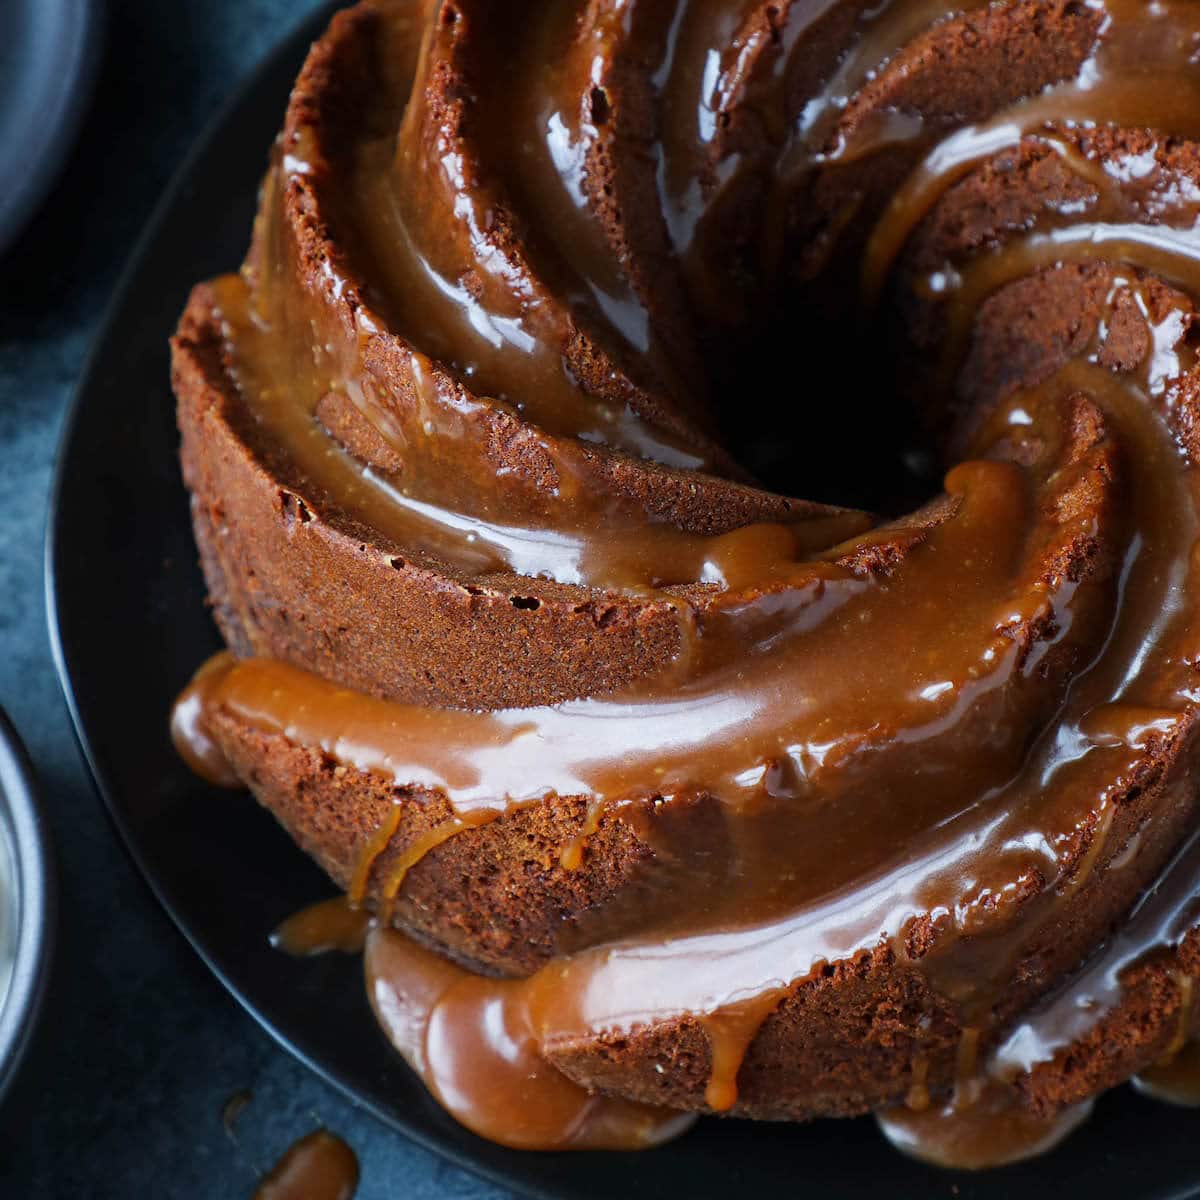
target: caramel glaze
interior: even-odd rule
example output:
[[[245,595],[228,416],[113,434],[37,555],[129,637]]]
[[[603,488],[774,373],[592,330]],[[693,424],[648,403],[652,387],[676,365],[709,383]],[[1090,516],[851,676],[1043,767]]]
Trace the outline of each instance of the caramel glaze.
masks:
[[[305,957],[336,950],[348,953],[360,953],[364,948],[371,918],[370,913],[352,904],[347,898],[339,896],[313,905],[290,916],[271,934],[271,945],[289,954]]]
[[[295,1143],[262,1181],[255,1193],[255,1200],[352,1200],[360,1178],[357,1157],[344,1141],[326,1130],[316,1130]]]
[[[583,797],[592,827],[621,806],[718,802],[724,838],[648,842],[673,867],[651,904],[598,913],[585,946],[516,981],[472,975],[381,927],[367,938],[367,982],[380,1024],[444,1106],[480,1134],[519,1147],[654,1145],[686,1123],[636,1102],[662,1096],[679,1108],[808,1116],[785,1098],[739,1094],[743,1064],[828,969],[882,953],[929,995],[929,1025],[956,1030],[955,1067],[934,1038],[872,1104],[910,1099],[882,1120],[896,1144],[931,1161],[978,1168],[1038,1152],[1075,1126],[1083,1108],[1012,1107],[1043,1065],[1096,1030],[1139,962],[1180,946],[1195,913],[1146,901],[1089,966],[1093,946],[1169,863],[1159,895],[1194,896],[1200,865],[1175,850],[1195,822],[1197,583],[1196,373],[1190,296],[1200,294],[1200,158],[1185,140],[1200,122],[1193,63],[1200,13],[1183,2],[808,4],[693,3],[651,20],[644,4],[580,4],[574,26],[560,14],[513,49],[485,4],[456,5],[380,4],[364,9],[380,59],[378,130],[335,160],[293,112],[268,179],[249,266],[201,298],[221,319],[226,364],[262,437],[305,485],[299,520],[328,508],[465,580],[504,572],[626,592],[668,609],[680,632],[672,666],[594,694],[517,708],[434,705],[326,660],[319,673],[266,657],[223,658],[201,673],[180,701],[173,729],[186,757],[217,782],[235,775],[222,721],[320,753],[330,762],[395,785],[393,809],[359,853],[349,892],[390,919],[409,870],[448,839],[556,798]],[[681,500],[696,469],[736,474],[698,421],[694,380],[710,343],[687,330],[744,328],[745,313],[862,256],[866,295],[906,294],[904,336],[932,366],[929,415],[957,460],[941,496],[913,516],[878,527],[862,513],[784,500],[711,475],[696,475],[722,515],[716,529]],[[667,1022],[698,1027],[709,1062],[700,1093],[624,1073],[619,1055],[590,1059]],[[647,212],[620,120],[640,105],[661,106],[651,211],[614,238],[605,205]],[[346,257],[321,259],[318,292],[301,284],[312,248],[297,231],[314,212],[339,221]],[[522,74],[514,96],[485,115],[473,101],[507,60],[508,49],[556,66]],[[386,860],[411,797],[438,794],[451,814]],[[1027,186],[977,218],[969,190],[988,171]],[[498,473],[495,442],[521,437],[531,454]],[[1063,336],[1020,341],[1023,319],[1063,322]],[[1033,283],[1062,302],[1046,313],[1023,300]],[[1078,968],[1062,996],[1035,1004],[1051,983]],[[587,858],[587,842],[563,844],[565,868]],[[629,476],[628,455],[659,461]],[[1054,36],[1020,37],[1032,20]]]

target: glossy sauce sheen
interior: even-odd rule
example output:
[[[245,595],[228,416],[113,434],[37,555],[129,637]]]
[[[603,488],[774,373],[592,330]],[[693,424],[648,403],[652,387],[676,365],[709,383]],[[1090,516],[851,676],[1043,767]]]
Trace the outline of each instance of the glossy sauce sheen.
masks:
[[[655,846],[683,864],[653,912],[519,982],[475,977],[381,927],[367,937],[367,987],[382,1028],[448,1111],[484,1137],[522,1148],[645,1147],[678,1133],[690,1118],[588,1094],[541,1057],[586,1038],[619,1038],[658,1021],[699,1022],[711,1051],[706,1107],[736,1111],[740,1064],[757,1033],[805,982],[884,943],[901,959],[918,924],[928,936],[914,967],[953,1006],[964,1030],[960,1087],[945,1105],[913,1067],[909,1106],[880,1118],[898,1146],[942,1165],[991,1166],[1045,1150],[1086,1115],[1081,1107],[1040,1122],[1015,1107],[1012,1073],[1052,1059],[1088,1028],[1076,999],[1087,989],[1093,1021],[1118,1002],[1122,970],[1186,936],[1200,874],[1196,856],[1153,843],[1169,897],[1015,1028],[1009,1008],[1024,953],[1086,904],[1096,871],[1115,889],[1131,861],[1122,798],[1159,761],[1185,764],[1164,777],[1176,843],[1197,819],[1188,763],[1197,706],[1199,480],[1187,450],[1194,364],[1189,296],[1200,295],[1200,188],[1137,155],[1098,157],[1078,131],[1082,119],[1200,134],[1195,64],[1200,15],[1193,5],[1109,0],[1078,6],[1083,48],[1030,97],[1002,95],[969,126],[953,113],[858,105],[900,50],[973,4],[788,4],[770,37],[746,24],[756,5],[696,0],[663,26],[629,6],[586,5],[595,58],[552,19],[521,50],[556,68],[521,74],[512,130],[494,113],[492,138],[513,149],[515,188],[547,232],[525,247],[505,238],[502,202],[464,171],[452,135],[406,103],[445,35],[416,4],[386,6],[388,136],[358,148],[347,185],[382,314],[361,307],[349,332],[296,290],[277,209],[289,174],[306,172],[303,145],[280,157],[267,181],[253,269],[217,286],[232,366],[263,427],[338,506],[401,544],[480,576],[499,570],[666,597],[680,615],[680,655],[672,670],[613,694],[497,713],[438,709],[372,698],[278,660],[215,660],[180,699],[172,729],[188,762],[218,783],[232,775],[205,719],[216,711],[398,785],[442,791],[456,814],[404,858],[376,902],[387,908],[418,858],[449,837],[551,796],[587,797],[592,828],[615,806],[715,797],[726,835],[720,844]],[[933,505],[891,525],[854,511],[792,502],[788,517],[717,534],[678,528],[588,483],[596,441],[685,470],[719,466],[704,438],[688,432],[697,366],[677,345],[655,289],[625,273],[595,218],[583,168],[607,119],[587,88],[619,43],[653,61],[663,118],[655,186],[683,290],[718,329],[780,293],[794,225],[821,204],[829,177],[895,163],[900,173],[871,213],[835,211],[805,251],[807,287],[857,239],[863,295],[880,299],[913,236],[950,189],[999,153],[1049,148],[1083,196],[1027,215],[971,252],[906,281],[939,312],[944,379],[970,368],[975,317],[1005,287],[1066,262],[1109,267],[1106,316],[1034,381],[982,399],[953,433],[963,452]],[[559,480],[551,494],[491,470],[477,419],[507,408],[529,421]],[[723,214],[741,189],[771,180],[760,239],[761,293],[725,288]],[[330,435],[320,416],[331,393],[346,396],[405,465],[402,475],[359,461]],[[417,406],[398,409],[363,362],[381,321],[410,347]],[[359,917],[331,909],[284,927],[285,949],[350,948],[365,930]],[[630,366],[586,387],[570,358],[572,321]],[[360,903],[396,827],[386,822],[364,852],[350,899]],[[744,145],[729,115],[751,101],[767,135]],[[1117,363],[1114,331],[1135,321],[1141,351]],[[808,79],[821,38],[837,46],[827,76]],[[586,836],[562,847],[565,870],[587,856]],[[864,555],[886,553],[887,569],[863,569]]]
[[[287,918],[271,935],[272,945],[285,952],[302,958],[335,950],[350,953],[360,953],[364,948],[371,920],[370,914],[364,910],[353,906],[342,896],[313,905]]]
[[[368,996],[383,1030],[442,1105],[471,1130],[487,1139],[519,1149],[646,1149],[676,1137],[694,1123],[695,1116],[588,1093],[540,1057],[540,1038],[524,981],[493,981],[458,968],[392,930],[375,930],[368,940],[365,962]]]

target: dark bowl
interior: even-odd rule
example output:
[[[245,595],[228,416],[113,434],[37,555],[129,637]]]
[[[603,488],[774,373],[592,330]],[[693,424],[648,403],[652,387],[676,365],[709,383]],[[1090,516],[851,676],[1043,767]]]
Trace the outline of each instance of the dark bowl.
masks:
[[[47,826],[39,805],[31,764],[11,723],[0,709],[0,945],[12,947],[11,973],[5,987],[0,966],[0,1099],[9,1088],[19,1070],[45,999],[54,939],[55,890]]]
[[[0,252],[13,242],[55,180],[73,141],[94,80],[101,39],[100,0],[0,0],[0,181]]]

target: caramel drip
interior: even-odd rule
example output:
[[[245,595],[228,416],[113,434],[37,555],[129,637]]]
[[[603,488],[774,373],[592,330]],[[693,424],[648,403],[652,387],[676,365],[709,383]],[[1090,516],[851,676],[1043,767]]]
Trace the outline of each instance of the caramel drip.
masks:
[[[348,891],[348,898],[351,905],[356,906],[361,905],[366,896],[372,871],[375,864],[388,848],[399,826],[404,812],[398,803],[394,803],[368,841],[360,855]]]
[[[553,1067],[541,1056],[541,1035],[530,1007],[526,983],[488,980],[464,971],[391,930],[377,929],[369,936],[365,961],[368,994],[379,1022],[397,1050],[423,1079],[434,1097],[458,1120],[481,1136],[518,1149],[647,1149],[680,1135],[696,1118],[587,1092]]]
[[[371,915],[361,908],[355,907],[344,897],[336,897],[312,905],[290,916],[273,931],[270,938],[272,946],[294,956],[305,957],[321,954],[334,950],[352,954],[362,952],[371,922]]]
[[[749,1047],[764,1022],[782,998],[782,991],[764,993],[747,1000],[733,1003],[701,1018],[701,1024],[709,1037],[711,1064],[705,1095],[706,1104],[714,1111],[723,1112],[733,1108],[738,1097],[737,1076]]]
[[[217,786],[234,788],[240,786],[241,780],[225,753],[211,735],[205,724],[205,706],[208,686],[205,679],[222,675],[233,661],[232,655],[224,652],[215,656],[204,665],[176,701],[172,709],[170,721],[170,733],[174,747],[188,767],[200,777]]]
[[[905,1099],[906,1106],[913,1112],[923,1112],[929,1108],[931,1100],[928,1084],[930,1062],[928,1056],[922,1053],[916,1053],[913,1058],[909,1087]]]
[[[967,1026],[961,1032],[956,1053],[955,1081],[951,1107],[954,1112],[959,1113],[970,1108],[979,1101],[982,1085],[978,1069],[978,1053],[980,1029]]]
[[[352,1200],[359,1182],[359,1169],[356,1156],[344,1141],[326,1130],[316,1130],[292,1145],[255,1191],[255,1200]]]
[[[577,870],[582,866],[586,843],[596,833],[605,814],[606,806],[603,800],[593,798],[589,803],[582,826],[577,834],[565,844],[560,853],[560,864],[564,869],[572,871]]]
[[[1110,802],[1101,809],[1094,828],[1090,834],[1087,848],[1063,889],[1065,897],[1085,886],[1090,880],[1097,865],[1109,849],[1108,840],[1115,816],[1115,808]],[[1134,733],[1122,738],[1123,744],[1131,739],[1136,741],[1140,734]],[[1124,722],[1125,730],[1129,729],[1127,716]],[[1104,744],[1093,737],[1093,744]],[[1086,722],[1084,728],[1086,733],[1087,729]]]
[[[436,825],[418,837],[400,853],[390,865],[387,877],[381,889],[381,918],[386,924],[391,922],[395,901],[410,870],[420,862],[433,850],[467,829],[476,828],[495,818],[499,814],[490,812],[472,813],[470,819],[454,816]]]

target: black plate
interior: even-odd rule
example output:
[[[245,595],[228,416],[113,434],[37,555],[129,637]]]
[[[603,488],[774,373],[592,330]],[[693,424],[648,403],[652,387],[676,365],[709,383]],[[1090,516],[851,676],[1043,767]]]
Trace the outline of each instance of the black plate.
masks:
[[[1099,1102],[1095,1119],[1055,1154],[1038,1162],[980,1176],[951,1175],[908,1161],[887,1147],[870,1120],[794,1126],[706,1120],[681,1142],[649,1154],[537,1155],[511,1152],[476,1139],[443,1114],[386,1044],[368,1011],[358,963],[339,956],[296,962],[269,949],[266,934],[283,917],[329,892],[329,884],[259,807],[242,795],[215,791],[199,782],[176,760],[167,735],[168,706],[196,667],[220,643],[207,613],[179,474],[166,342],[192,281],[235,267],[244,252],[260,173],[306,45],[324,23],[314,20],[279,50],[212,126],[164,198],[123,283],[81,382],[61,448],[48,549],[50,607],[59,667],[81,742],[114,821],[153,889],[192,945],[249,1012],[291,1052],[398,1130],[474,1171],[530,1195],[552,1197],[726,1197],[750,1190],[834,1198],[955,1195],[963,1200],[1058,1194],[1172,1200],[1200,1192],[1196,1113],[1159,1107],[1123,1089]]]
[[[0,252],[13,240],[52,183],[73,140],[91,86],[99,45],[98,0],[0,0],[0,181]]]

